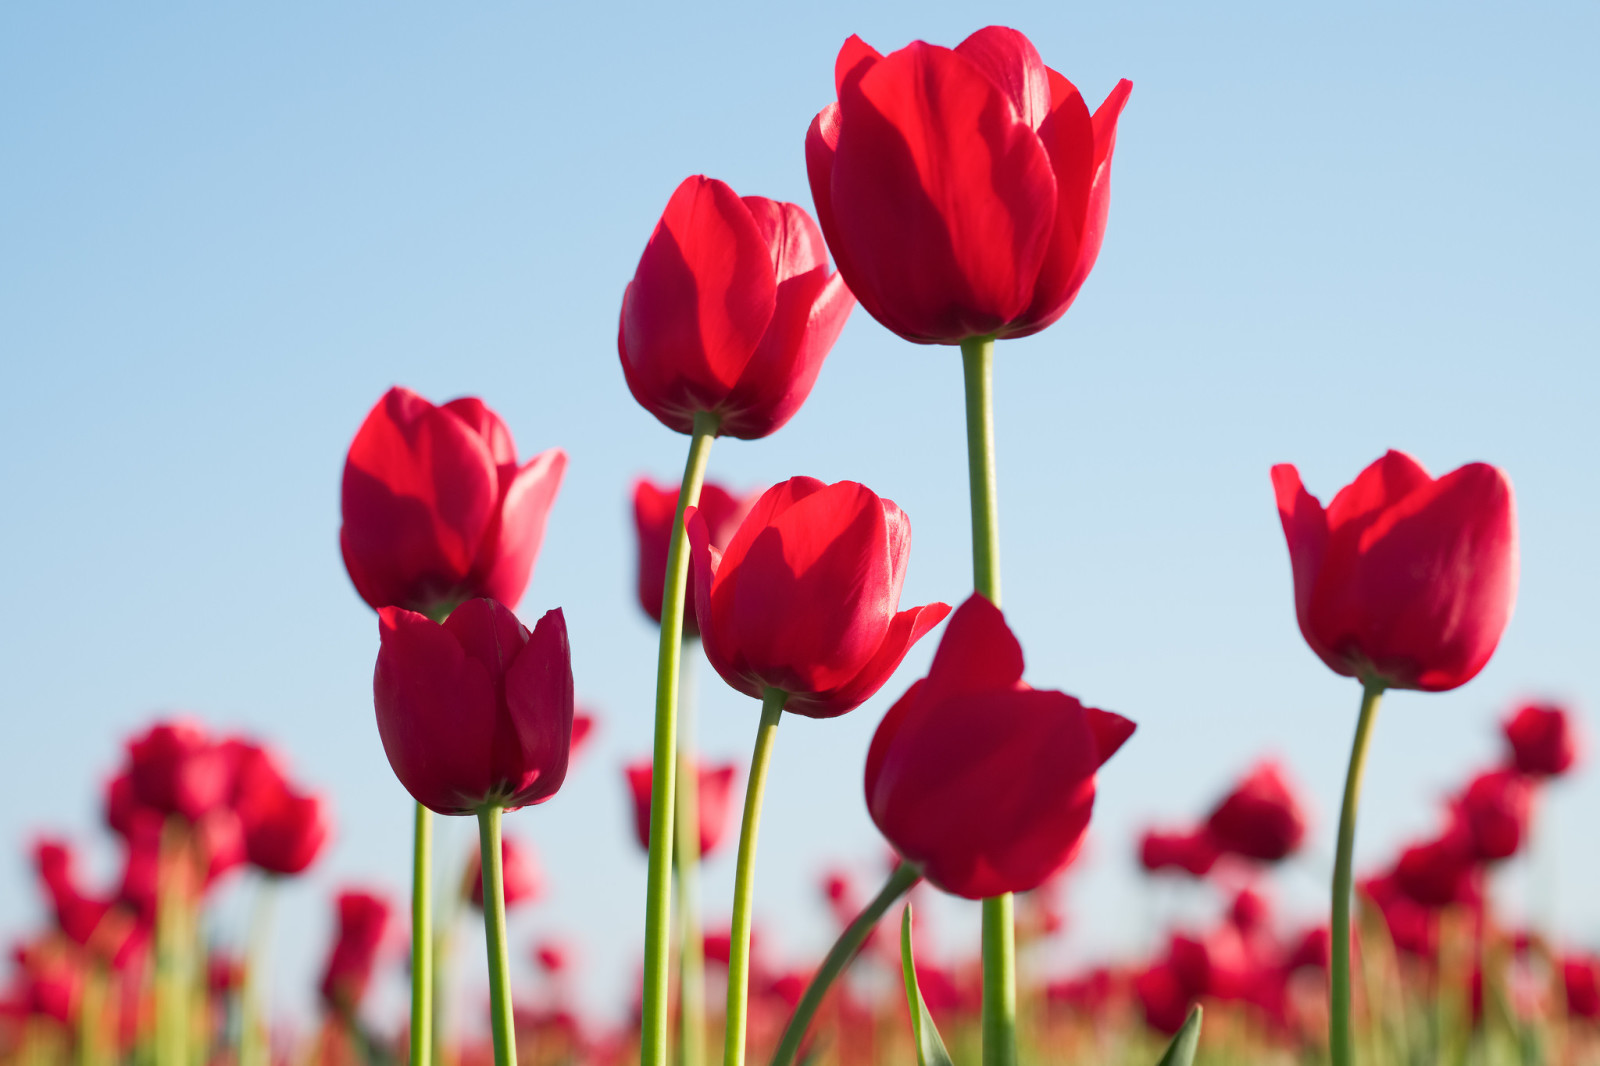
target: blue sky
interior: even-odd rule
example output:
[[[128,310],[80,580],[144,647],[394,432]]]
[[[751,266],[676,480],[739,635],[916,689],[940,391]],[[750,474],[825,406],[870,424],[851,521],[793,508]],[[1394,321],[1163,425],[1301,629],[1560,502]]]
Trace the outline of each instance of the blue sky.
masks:
[[[1288,908],[1318,906],[1358,690],[1315,660],[1299,639],[1267,469],[1292,460],[1323,499],[1389,446],[1408,450],[1436,473],[1479,458],[1504,466],[1516,484],[1524,552],[1520,600],[1499,654],[1477,681],[1450,695],[1392,695],[1378,725],[1357,854],[1369,866],[1433,823],[1439,794],[1496,755],[1495,719],[1522,694],[1571,699],[1596,733],[1600,499],[1596,280],[1600,12],[1591,5],[1235,5],[1127,4],[1090,9],[1005,1],[979,8],[945,3],[654,6],[279,4],[258,11],[196,4],[9,6],[0,16],[0,528],[12,599],[0,625],[0,855],[0,928],[19,933],[41,917],[22,845],[45,825],[72,831],[113,872],[96,796],[126,732],[171,708],[271,738],[337,805],[339,840],[311,877],[284,895],[279,1007],[305,1014],[334,884],[373,880],[404,896],[409,808],[379,749],[369,695],[377,624],[347,585],[335,546],[342,451],[371,403],[396,381],[435,398],[479,394],[506,417],[525,456],[559,443],[572,462],[522,614],[566,608],[580,693],[604,715],[601,736],[557,799],[506,823],[541,852],[552,893],[513,924],[518,941],[561,928],[584,941],[588,999],[613,1013],[623,1005],[642,914],[643,866],[629,834],[620,763],[646,751],[655,636],[635,606],[627,486],[634,475],[676,476],[685,444],[630,401],[614,351],[618,300],[656,216],[683,175],[704,171],[748,192],[810,204],[801,151],[808,120],[831,96],[833,54],[852,31],[884,50],[918,37],[950,45],[988,20],[1017,26],[1095,103],[1124,75],[1135,83],[1119,136],[1108,237],[1097,269],[1066,319],[1036,338],[1001,345],[996,378],[1005,606],[1029,656],[1029,678],[1135,718],[1141,731],[1107,769],[1063,963],[1151,938],[1131,864],[1129,835],[1148,820],[1194,814],[1261,753],[1283,755],[1317,807],[1312,853],[1277,879]],[[769,440],[716,444],[712,476],[744,488],[798,474],[858,480],[902,504],[915,528],[906,602],[959,601],[970,589],[959,361],[954,350],[905,345],[857,311],[798,418]],[[864,748],[885,706],[925,667],[930,640],[875,701],[835,722],[788,721],[780,733],[758,873],[759,907],[780,953],[801,958],[827,935],[815,874],[826,859],[874,870],[880,850],[859,793]],[[1567,932],[1600,943],[1600,857],[1591,846],[1600,775],[1586,773],[1548,797],[1536,869],[1506,877],[1509,898],[1553,899]],[[702,747],[747,759],[757,708],[702,669]],[[930,934],[954,951],[976,927],[968,907],[933,914]],[[726,913],[732,864],[710,867],[708,909]],[[467,848],[469,826],[450,825],[445,850]]]

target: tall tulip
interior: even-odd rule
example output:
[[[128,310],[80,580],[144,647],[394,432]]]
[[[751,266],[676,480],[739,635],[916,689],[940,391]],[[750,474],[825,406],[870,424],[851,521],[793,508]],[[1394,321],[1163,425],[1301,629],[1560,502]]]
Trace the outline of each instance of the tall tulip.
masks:
[[[502,811],[544,802],[556,793],[566,776],[575,707],[565,619],[559,608],[545,614],[530,633],[503,604],[478,598],[458,606],[441,625],[402,607],[380,609],[380,648],[373,682],[379,734],[395,775],[419,803],[440,814],[474,814],[478,816],[496,1066],[515,1066],[515,1049],[510,996],[501,829]]]
[[[692,436],[668,539],[664,570],[656,698],[651,847],[648,866],[641,1041],[641,1066],[667,1066],[667,929],[671,905],[669,842],[675,834],[679,670],[687,567],[684,513],[698,502],[711,442],[718,434],[749,439],[766,436],[784,425],[803,404],[855,301],[839,276],[828,269],[823,237],[802,207],[758,197],[739,197],[724,182],[693,175],[679,184],[649,239],[622,302],[617,343],[624,376],[636,400],[667,427]]]
[[[1436,480],[1408,455],[1392,450],[1364,470],[1325,507],[1303,487],[1297,470],[1288,463],[1273,467],[1272,479],[1290,556],[1297,621],[1310,648],[1335,672],[1361,681],[1363,693],[1342,804],[1333,888],[1330,1048],[1333,1066],[1349,1066],[1351,1059],[1349,916],[1352,855],[1360,784],[1371,727],[1380,696],[1387,687],[1440,691],[1464,685],[1484,667],[1497,645],[1512,610],[1519,569],[1512,485],[1502,470],[1482,463],[1468,464]]]
[[[877,691],[898,666],[910,647],[949,612],[944,603],[897,611],[910,550],[910,522],[896,505],[854,482],[830,484],[798,476],[773,487],[760,497],[723,552],[712,547],[707,523],[695,512],[688,517],[699,624],[707,659],[730,686],[763,702],[746,792],[736,872],[724,1063],[739,1066],[744,1060],[749,964],[748,947],[755,847],[767,770],[777,725],[784,710],[825,719],[849,712]]]

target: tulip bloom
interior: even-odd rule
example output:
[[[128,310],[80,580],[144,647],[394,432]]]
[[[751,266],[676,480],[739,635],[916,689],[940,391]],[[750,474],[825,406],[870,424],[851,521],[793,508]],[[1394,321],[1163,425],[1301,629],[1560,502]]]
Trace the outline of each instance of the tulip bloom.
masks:
[[[365,993],[385,941],[392,907],[388,901],[379,895],[357,890],[346,890],[337,897],[337,933],[325,966],[320,988],[323,1002],[338,1015],[353,1016]]]
[[[394,605],[438,617],[468,598],[489,597],[514,608],[526,588],[540,546],[548,514],[565,472],[566,454],[555,447],[519,466],[512,436],[501,418],[476,398],[463,397],[437,407],[408,389],[393,387],[372,409],[351,444],[342,479],[340,545],[346,567],[359,595],[375,609]]]
[[[1190,831],[1177,831],[1147,830],[1140,840],[1140,864],[1147,872],[1154,873],[1169,869],[1176,869],[1197,878],[1208,874],[1220,856],[1219,846],[1204,826]]]
[[[1520,708],[1504,722],[1502,728],[1511,751],[1513,765],[1521,774],[1543,778],[1563,775],[1573,767],[1577,759],[1577,737],[1571,716],[1567,710],[1555,704],[1529,704]]]
[[[1272,477],[1292,564],[1297,618],[1303,635],[1314,652],[1335,672],[1390,687],[1442,692],[1470,681],[1488,662],[1510,617],[1517,584],[1518,558],[1512,486],[1503,471],[1475,462],[1435,480],[1408,455],[1391,450],[1335,496],[1326,509],[1303,488],[1297,470],[1286,463],[1273,468]]]
[[[696,511],[689,520],[698,619],[707,659],[731,687],[759,699],[770,689],[788,694],[783,709],[817,719],[838,716],[860,705],[884,684],[912,646],[950,611],[942,602],[897,612],[910,549],[910,521],[896,505],[854,482],[826,483],[797,476],[764,492],[722,553],[713,548],[707,523]]]
[[[1222,851],[1266,862],[1280,861],[1296,850],[1304,838],[1306,821],[1302,803],[1296,796],[1278,762],[1267,760],[1255,767],[1215,809],[1206,823],[1209,834]]]
[[[226,803],[231,783],[231,768],[224,752],[214,744],[200,725],[192,721],[177,720],[159,723],[127,743],[128,771],[128,791],[114,798],[120,804],[134,803],[163,814],[178,814],[192,823]]]
[[[1121,80],[1092,116],[1076,86],[1044,63],[1032,43],[1016,30],[990,25],[951,49],[917,41],[885,57],[852,35],[835,61],[836,98],[812,122],[805,141],[808,175],[821,226],[844,279],[869,313],[890,330],[913,342],[955,344],[971,337],[1024,337],[1048,327],[1066,311],[1097,260],[1108,215],[1111,161],[1119,118],[1132,86]]]
[[[649,240],[623,297],[618,343],[624,376],[636,400],[670,429],[691,434],[697,412],[714,416],[717,434],[748,439],[765,437],[785,424],[801,407],[855,302],[839,275],[828,270],[824,241],[814,222],[800,206],[759,197],[739,197],[725,182],[694,175],[679,184]]]
[[[533,852],[519,844],[513,837],[502,837],[501,847],[505,906],[508,910],[517,904],[536,900],[543,894],[543,880]],[[465,882],[471,904],[481,912],[484,902],[481,854],[475,849],[470,856]]]
[[[1473,780],[1457,802],[1456,810],[1471,840],[1474,853],[1481,862],[1508,859],[1520,849],[1527,832],[1533,799],[1532,790],[1526,778],[1514,770],[1499,770],[1480,774]]]
[[[659,486],[641,477],[635,482],[633,500],[638,543],[638,593],[640,605],[652,621],[659,623],[671,535],[679,494],[679,486]],[[707,527],[711,546],[723,550],[756,500],[754,495],[739,497],[709,480],[702,485],[697,509]],[[697,636],[699,631],[695,613],[694,589],[692,583],[686,589],[683,624],[685,636]]]
[[[373,682],[379,734],[395,775],[418,802],[440,814],[470,814],[491,806],[512,809],[545,801],[560,788],[566,773],[573,720],[573,685],[564,615],[558,608],[543,615],[531,634],[503,604],[480,598],[460,605],[441,626],[412,611],[387,606],[379,611],[381,643]]]
[[[880,831],[907,861],[919,865],[929,881],[947,892],[974,899],[1035,889],[1074,857],[1089,823],[1096,791],[1095,772],[1134,732],[1134,723],[1112,713],[1088,707],[1065,693],[1032,689],[1023,682],[1023,652],[998,609],[975,593],[952,615],[927,677],[915,683],[888,712],[874,736],[865,767],[867,808]]]
[[[698,765],[696,776],[698,786],[699,850],[700,857],[707,857],[719,847],[726,834],[733,796],[733,788],[738,775],[738,766],[732,762],[718,765]],[[652,760],[645,759],[629,764],[625,770],[633,804],[636,838],[642,850],[649,850],[653,773]]]

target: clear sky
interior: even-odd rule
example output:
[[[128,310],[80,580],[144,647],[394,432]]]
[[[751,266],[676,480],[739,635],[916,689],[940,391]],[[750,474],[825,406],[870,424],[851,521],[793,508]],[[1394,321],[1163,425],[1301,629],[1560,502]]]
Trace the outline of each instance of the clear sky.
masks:
[[[1322,893],[1358,688],[1328,671],[1301,643],[1267,469],[1292,460],[1324,500],[1387,447],[1405,448],[1436,473],[1479,458],[1505,467],[1517,487],[1523,549],[1521,598],[1498,655],[1475,682],[1449,695],[1391,695],[1377,727],[1357,855],[1368,868],[1435,823],[1438,796],[1496,755],[1495,719],[1523,694],[1568,698],[1598,730],[1599,327],[1600,157],[1600,7],[1570,6],[1001,3],[637,5],[539,4],[8,5],[0,13],[0,537],[11,597],[0,628],[0,929],[18,934],[42,917],[22,848],[41,826],[71,831],[110,877],[116,853],[98,822],[98,792],[126,733],[171,708],[270,738],[337,804],[337,844],[283,899],[279,1007],[308,1013],[333,885],[371,880],[405,897],[410,804],[381,755],[369,697],[377,623],[348,585],[335,547],[343,450],[371,403],[396,381],[436,399],[478,394],[506,417],[525,456],[559,443],[572,459],[522,615],[566,608],[579,693],[604,715],[601,734],[556,800],[507,819],[541,854],[551,892],[513,924],[519,951],[536,932],[564,929],[583,943],[589,1002],[614,1014],[624,1006],[642,924],[643,862],[632,841],[620,763],[646,752],[656,637],[635,604],[628,485],[637,473],[676,478],[686,445],[631,401],[615,353],[617,302],[651,227],[678,180],[695,171],[810,207],[801,146],[808,121],[831,98],[833,54],[852,31],[884,50],[918,37],[949,45],[990,20],[1017,26],[1095,103],[1124,75],[1135,85],[1119,134],[1109,229],[1098,267],[1065,319],[1038,337],[1001,345],[997,374],[1004,603],[1029,657],[1029,678],[1135,718],[1140,732],[1106,770],[1063,961],[1135,945],[1153,936],[1130,854],[1135,828],[1195,814],[1261,753],[1285,757],[1318,812],[1309,857],[1277,878],[1288,906],[1314,910]],[[769,440],[716,444],[712,477],[750,489],[796,474],[859,480],[904,506],[916,531],[904,602],[959,601],[971,589],[959,360],[954,350],[904,344],[858,310],[795,421]],[[875,875],[881,849],[860,797],[864,748],[884,708],[926,665],[931,638],[875,700],[838,721],[789,720],[780,732],[758,871],[759,911],[777,955],[798,958],[826,942],[816,871],[836,859]],[[1559,787],[1543,812],[1538,889],[1573,936],[1600,944],[1600,770]],[[746,759],[758,708],[702,669],[702,747]],[[929,927],[947,951],[971,936],[973,910],[951,905]],[[727,913],[732,861],[708,870],[708,909]],[[444,854],[466,848],[469,826],[450,824]],[[1503,890],[1522,899],[1530,878],[1516,871]]]

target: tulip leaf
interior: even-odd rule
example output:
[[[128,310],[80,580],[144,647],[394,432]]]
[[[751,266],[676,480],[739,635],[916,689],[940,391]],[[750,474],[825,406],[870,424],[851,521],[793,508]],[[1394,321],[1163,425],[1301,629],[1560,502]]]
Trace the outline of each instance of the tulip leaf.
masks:
[[[1197,1050],[1201,1030],[1203,1011],[1200,1005],[1196,1004],[1191,1009],[1183,1025],[1173,1038],[1157,1066],[1191,1066]]]
[[[908,904],[903,913],[901,935],[902,966],[919,1066],[954,1066],[951,1058],[922,997],[916,975],[912,949],[912,907]]]

